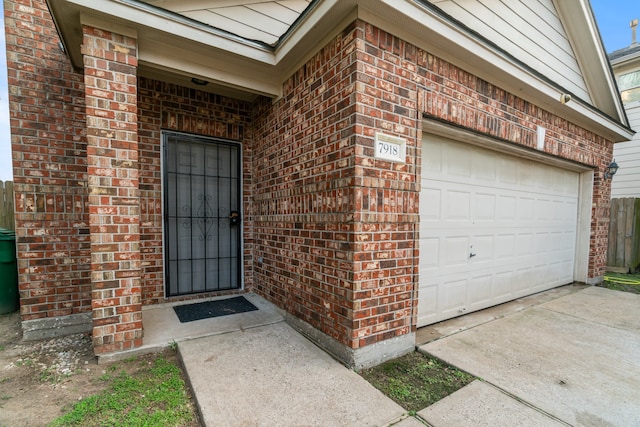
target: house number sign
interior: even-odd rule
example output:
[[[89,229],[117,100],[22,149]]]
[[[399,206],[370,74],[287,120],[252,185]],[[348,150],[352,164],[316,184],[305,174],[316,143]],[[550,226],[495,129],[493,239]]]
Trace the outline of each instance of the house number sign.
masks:
[[[406,139],[379,133],[375,133],[375,157],[381,159],[405,163],[406,145]]]

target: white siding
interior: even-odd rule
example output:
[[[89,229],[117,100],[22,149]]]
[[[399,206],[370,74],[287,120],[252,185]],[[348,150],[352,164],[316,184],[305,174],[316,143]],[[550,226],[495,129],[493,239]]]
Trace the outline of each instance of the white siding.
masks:
[[[612,198],[629,197],[640,197],[640,133],[636,133],[631,141],[620,143],[614,145],[614,157],[620,168],[612,181]],[[637,132],[640,132],[640,101],[625,105],[631,128]]]
[[[588,102],[592,101],[572,48],[553,4],[551,0],[434,0],[434,4],[445,12],[499,46],[513,56],[582,99]]]
[[[309,5],[311,0],[291,0],[271,1],[249,0],[212,0],[208,1],[194,0],[142,0],[145,2],[174,12],[203,23],[229,32],[248,39],[257,40],[270,44],[275,44]]]

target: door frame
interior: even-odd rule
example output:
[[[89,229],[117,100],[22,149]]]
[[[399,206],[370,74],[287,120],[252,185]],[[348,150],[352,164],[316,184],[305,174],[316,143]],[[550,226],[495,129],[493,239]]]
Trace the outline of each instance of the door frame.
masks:
[[[245,222],[244,209],[244,204],[243,145],[241,141],[234,140],[180,131],[165,129],[161,129],[160,136],[160,158],[161,192],[162,242],[162,260],[163,294],[165,299],[191,297],[210,293],[231,292],[243,291],[245,289],[244,264],[244,255],[245,251],[244,238],[244,226]],[[165,200],[167,179],[165,161],[166,139],[167,135],[179,135],[191,138],[201,138],[205,140],[209,140],[214,143],[220,142],[238,146],[239,178],[238,188],[239,192],[239,204],[238,209],[241,218],[239,234],[239,265],[238,269],[239,281],[239,287],[234,289],[206,291],[188,294],[168,296],[166,257],[165,251],[166,247],[166,231],[165,211],[166,207]]]

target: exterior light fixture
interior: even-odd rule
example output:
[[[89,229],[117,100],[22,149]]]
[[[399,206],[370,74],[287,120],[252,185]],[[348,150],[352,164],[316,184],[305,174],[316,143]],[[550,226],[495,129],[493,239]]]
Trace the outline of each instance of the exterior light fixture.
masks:
[[[194,78],[190,79],[192,80],[190,81],[196,85],[202,86],[206,86],[209,82],[205,80],[199,79],[194,77]]]
[[[614,159],[606,169],[604,174],[604,178],[606,179],[608,178],[612,178],[617,172],[619,168],[618,164],[616,163]]]

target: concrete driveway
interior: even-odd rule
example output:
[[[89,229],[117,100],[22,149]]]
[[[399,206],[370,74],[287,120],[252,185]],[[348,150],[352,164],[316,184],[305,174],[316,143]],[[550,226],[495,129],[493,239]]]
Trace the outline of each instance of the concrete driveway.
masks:
[[[417,414],[433,426],[521,425],[622,426],[640,426],[640,296],[596,287],[586,287],[563,296],[441,338],[419,347],[420,351],[431,354],[482,379]]]

